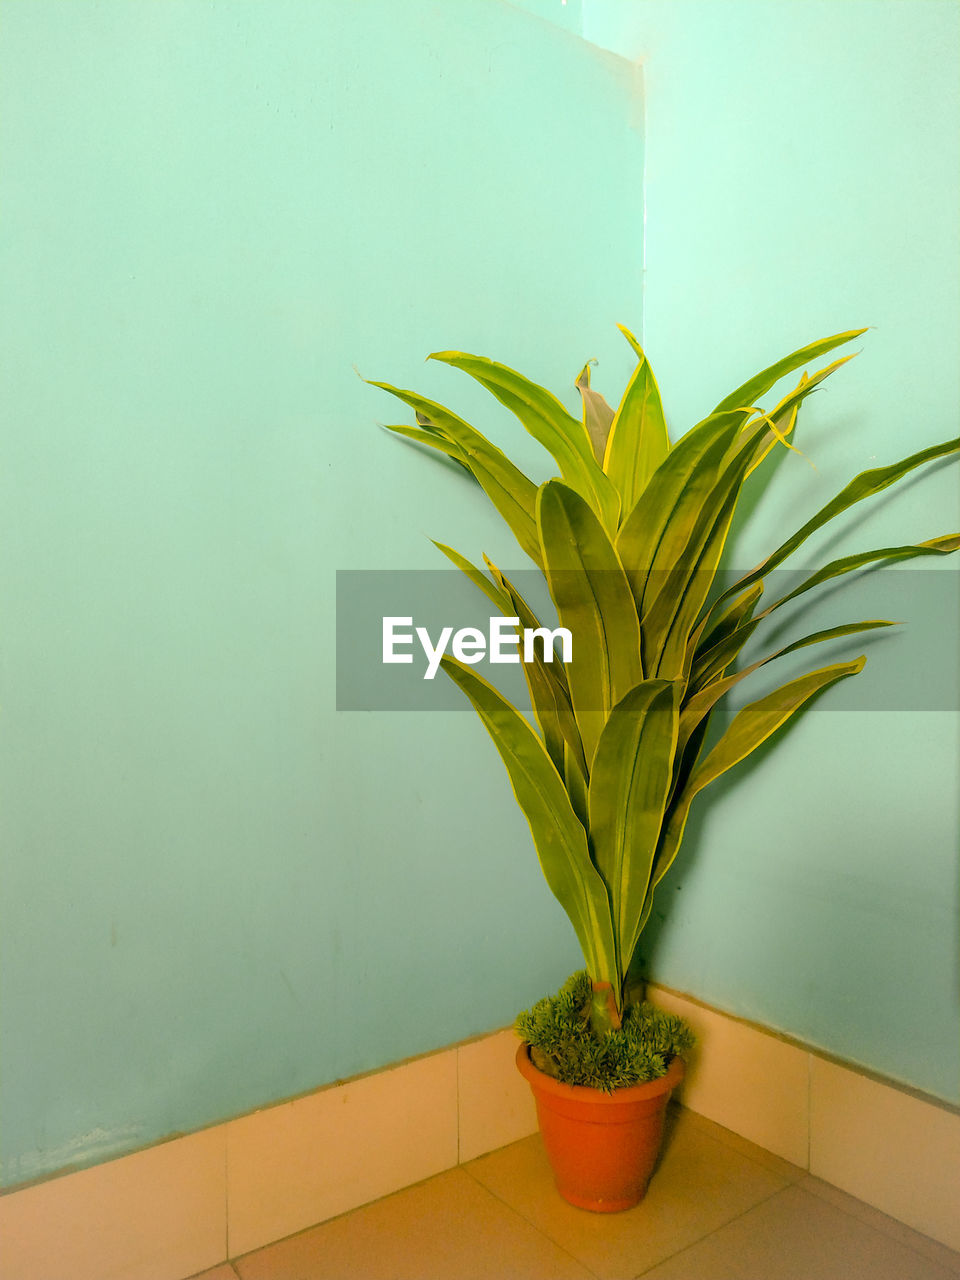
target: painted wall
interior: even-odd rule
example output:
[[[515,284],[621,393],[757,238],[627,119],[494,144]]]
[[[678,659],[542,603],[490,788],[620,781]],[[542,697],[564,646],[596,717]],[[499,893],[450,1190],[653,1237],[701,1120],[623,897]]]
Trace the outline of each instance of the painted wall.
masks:
[[[422,364],[427,352],[453,346],[499,357],[569,390],[585,358],[598,355],[616,387],[630,364],[616,321],[640,325],[641,99],[632,67],[498,0],[231,3],[26,0],[4,6],[0,53],[3,231],[2,664],[2,1151],[7,1184],[109,1155],[502,1025],[577,964],[574,935],[543,886],[524,822],[509,802],[500,763],[472,713],[338,715],[333,708],[335,570],[444,565],[427,536],[502,557],[517,555],[478,491],[375,426],[399,411],[352,369],[487,411],[455,372]],[[535,470],[547,462],[503,414],[487,424]]]
[[[508,802],[501,766],[471,715],[338,715],[333,711],[334,570],[417,567],[437,564],[428,536],[509,558],[511,547],[477,494],[372,425],[397,413],[351,371],[415,385],[470,412],[484,405],[451,371],[421,365],[427,351],[454,346],[500,357],[559,388],[593,355],[601,388],[617,388],[629,364],[613,322],[642,325],[676,431],[761,363],[819,334],[869,322],[863,355],[809,408],[800,441],[819,470],[785,458],[740,554],[749,562],[860,469],[955,430],[957,321],[955,13],[948,4],[584,2],[509,6],[495,0],[136,4],[26,0],[5,6],[0,42],[2,247],[3,328],[2,581],[2,1155],[8,1184],[103,1157],[504,1023],[578,963],[572,933],[542,885],[523,821]],[[651,933],[650,969],[660,980],[949,1098],[957,1098],[957,715],[813,711],[705,815],[670,891],[672,922]],[[842,539],[851,550],[958,527],[955,473],[940,472],[872,508]],[[641,316],[642,176],[638,57],[648,91],[645,316]],[[537,474],[538,450],[484,406],[484,425]],[[906,641],[871,649],[869,672],[893,673]]]
[[[804,409],[799,443],[817,470],[792,455],[780,461],[770,489],[737,542],[737,559],[748,568],[859,472],[957,434],[960,333],[960,85],[956,56],[960,11],[956,4],[908,0],[585,0],[582,34],[644,65],[646,100],[644,336],[674,430],[684,430],[751,372],[817,336],[870,324],[860,356]],[[848,651],[871,655],[858,684],[864,708],[884,707],[921,664],[926,678],[925,705],[953,710],[815,710],[699,815],[691,843],[661,907],[670,920],[648,935],[648,964],[658,980],[955,1102],[960,1098],[960,885],[958,881],[960,741],[956,694],[960,578],[955,562],[924,563],[941,604],[931,612],[930,578],[910,577],[878,595],[880,613],[860,612],[859,594],[836,592],[822,616],[837,622],[864,616],[903,617],[914,630]],[[799,565],[815,565],[842,553],[919,540],[960,528],[956,464],[881,497],[797,555]],[[916,631],[931,631],[927,659]]]

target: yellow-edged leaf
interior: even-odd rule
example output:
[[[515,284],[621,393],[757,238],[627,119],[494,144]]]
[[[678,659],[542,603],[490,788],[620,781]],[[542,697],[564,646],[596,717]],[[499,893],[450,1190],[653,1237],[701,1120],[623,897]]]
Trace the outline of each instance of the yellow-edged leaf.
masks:
[[[542,485],[538,495],[537,517],[544,557],[544,570],[561,625],[569,630],[573,639],[572,660],[567,669],[567,679],[588,769],[601,731],[613,706],[643,678],[638,618],[626,576],[609,536],[585,500],[564,482],[553,480]]]
[[[841,679],[859,673],[867,660],[862,656],[850,662],[833,664],[797,678],[739,711],[725,732],[703,761],[693,770],[685,784],[674,793],[655,863],[653,876],[654,884],[659,883],[672,863],[679,848],[692,801],[703,788],[741,761],[773,734],[817,693]]]
[[[621,324],[620,329],[638,356],[638,364],[627,385],[610,428],[603,457],[603,468],[621,495],[622,519],[631,512],[653,474],[669,452],[670,444],[657,382],[643,351],[633,334]]]
[[[637,941],[672,778],[673,758],[677,742],[680,684],[650,679],[633,688],[613,709],[598,742],[589,788],[589,829],[594,861],[608,888],[615,925],[620,969],[625,973]]]
[[[616,951],[608,898],[605,886],[590,857],[586,833],[573,808],[561,778],[537,734],[513,706],[473,669],[447,655],[441,659],[442,667],[467,696],[492,739],[506,767],[516,799],[527,819],[546,881],[572,923],[592,978],[617,984]]]
[[[512,411],[527,431],[553,455],[560,469],[562,478],[585,499],[611,534],[615,533],[619,521],[620,501],[618,493],[595,459],[591,443],[583,424],[573,417],[552,393],[506,366],[485,358],[458,351],[435,352],[429,357],[465,371]]]

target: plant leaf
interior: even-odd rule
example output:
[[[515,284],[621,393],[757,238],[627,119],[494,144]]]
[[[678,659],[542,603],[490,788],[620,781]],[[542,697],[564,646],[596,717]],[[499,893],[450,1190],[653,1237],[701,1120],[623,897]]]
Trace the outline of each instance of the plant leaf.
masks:
[[[866,631],[899,624],[889,620],[867,620],[859,622],[838,625],[809,634],[754,662],[740,671],[707,684],[685,701],[681,717],[679,734],[680,750],[686,744],[696,726],[702,719],[730,689],[757,669],[776,659],[801,648],[833,639]]]
[[[567,677],[588,770],[602,729],[613,706],[642,679],[639,622],[624,570],[609,538],[596,515],[577,492],[557,479],[543,484],[538,494],[537,517],[544,557],[544,570],[561,625],[569,629],[574,639],[572,661],[567,667]]]
[[[645,668],[651,670],[660,650],[655,636],[648,638],[643,626],[656,598],[665,587],[667,577],[682,559],[684,550],[703,515],[703,506],[722,472],[725,456],[748,415],[743,410],[712,417],[694,428],[678,441],[656,471],[619,532],[616,541],[616,550],[624,566],[640,619]]]
[[[672,532],[676,540],[672,552],[673,564],[668,559],[653,581],[655,596],[641,618],[642,649],[645,668],[659,677],[673,679],[689,674],[689,638],[714,582],[743,483],[758,453],[763,450],[769,433],[765,427],[756,424],[737,435],[737,447],[729,449],[709,490],[702,498],[699,511],[694,507],[688,514],[688,531],[684,531],[683,522],[678,519]],[[797,410],[795,405],[785,416],[795,418]],[[683,494],[678,513],[687,496]],[[661,546],[669,539],[666,532]],[[709,474],[705,459],[704,471]]]
[[[775,732],[815,695],[833,683],[861,671],[867,659],[862,656],[850,662],[833,664],[797,678],[739,711],[723,735],[699,766],[693,771],[685,785],[674,793],[654,867],[653,884],[659,883],[674,860],[680,844],[692,801],[704,787],[745,758]]]
[[[431,540],[436,547],[480,589],[505,616],[509,616],[510,600],[506,592],[487,577],[480,569],[454,549],[435,540]]]
[[[722,601],[760,579],[790,556],[811,534],[857,502],[883,491],[920,465],[960,451],[960,438],[955,438],[919,451],[896,463],[862,472],[852,480],[797,531],[757,566],[722,593],[714,603],[714,607]]]
[[[402,424],[384,424],[384,429],[420,444],[436,449],[459,463],[469,474],[473,474],[469,466],[464,460],[463,451],[458,445],[444,437],[440,433]]]
[[[671,679],[688,675],[691,660],[690,637],[716,576],[743,482],[778,439],[786,442],[794,427],[800,403],[831,370],[824,370],[813,379],[803,378],[799,386],[771,413],[745,423],[728,450],[698,508],[689,505],[696,495],[696,485],[690,485],[678,502],[677,513],[687,504],[687,534],[682,520],[676,519],[672,547],[662,569],[653,580],[654,598],[648,607],[649,581],[645,591],[641,627],[644,666],[648,673]],[[702,463],[704,475],[709,479],[710,469],[705,455]],[[671,541],[665,532],[660,550]]]
[[[857,352],[837,360],[817,372],[811,377],[804,372],[797,386],[774,407],[769,416],[778,424],[786,417],[787,421],[781,432],[782,442],[799,454],[799,451],[787,441],[795,425],[799,404],[827,378],[855,357]],[[751,466],[749,474],[759,466],[774,447],[780,437],[774,432],[765,447],[756,457]]]
[[[516,799],[527,819],[547,884],[572,922],[593,979],[610,982],[618,992],[619,986],[612,918],[605,886],[590,857],[586,833],[575,813],[560,776],[536,733],[520,714],[500,693],[468,666],[445,654],[440,664],[470,700],[489,733],[507,769]]]
[[[833,561],[811,575],[794,589],[728,633],[720,644],[711,649],[698,652],[692,675],[692,682],[701,688],[707,686],[736,656],[761,622],[782,605],[824,582],[883,560],[895,561],[933,554],[940,555],[949,554],[960,549],[960,533],[935,538],[923,543],[884,548],[843,557]]]
[[[729,450],[684,552],[675,554],[675,566],[668,574],[661,594],[641,619],[645,663],[648,645],[654,648],[657,664],[649,667],[658,675],[672,677],[690,672],[691,661],[700,656],[695,647],[691,653],[691,631],[699,639],[714,609],[709,609],[698,627],[694,625],[713,585],[742,485],[778,440],[788,445],[800,405],[824,379],[852,357],[848,356],[819,371],[811,378],[804,374],[796,388],[772,411],[746,423]],[[755,625],[746,621],[754,605],[748,604],[745,613],[743,636],[729,636],[725,649],[733,658]],[[697,676],[702,675],[702,662]]]
[[[574,715],[563,664],[558,658],[548,662],[535,643],[533,663],[523,663],[523,669],[534,710],[546,741],[554,742],[558,736],[567,750],[561,749],[557,757],[549,747],[551,756],[565,777],[569,777],[569,767],[576,766],[581,775],[580,787],[585,789],[588,773],[580,734]],[[507,578],[488,558],[484,557],[489,569],[509,600],[514,614],[519,617],[521,627],[531,631],[539,629],[541,624],[521,594]]]
[[[562,403],[547,390],[511,369],[486,358],[457,351],[435,352],[428,357],[460,369],[470,375],[514,413],[526,430],[553,455],[566,482],[586,500],[611,534],[615,533],[619,519],[620,501],[617,491],[596,461],[589,438],[582,423],[570,415]]]
[[[757,617],[761,619],[792,599],[820,584],[831,579],[856,570],[878,561],[895,561],[929,555],[944,555],[960,550],[960,533],[937,537],[921,543],[882,548],[839,558],[829,563],[806,579],[797,587],[773,603]]]
[[[671,450],[659,390],[652,369],[636,339],[622,324],[620,329],[638,356],[639,362],[626,387],[610,429],[603,458],[603,468],[621,495],[623,517],[631,512],[654,472]]]
[[[590,363],[584,365],[575,384],[581,395],[583,414],[583,426],[590,440],[596,460],[602,465],[608,437],[614,418],[614,412],[603,396],[591,389],[590,382]]]
[[[505,454],[467,423],[440,405],[410,391],[397,388],[385,383],[370,381],[369,384],[384,390],[398,398],[415,410],[422,429],[429,435],[432,429],[438,436],[456,445],[460,452],[459,460],[470,470],[517,539],[522,549],[540,567],[540,550],[534,515],[536,488]],[[421,443],[430,444],[434,442],[418,435],[414,437]],[[409,435],[415,428],[408,428],[403,434]],[[424,420],[431,425],[425,428]]]
[[[737,657],[750,637],[759,625],[761,619],[747,614],[741,624],[726,634],[709,648],[705,648],[697,651],[690,675],[690,685],[694,688],[702,688],[721,675]]]
[[[620,968],[625,972],[636,945],[671,782],[678,727],[679,684],[649,679],[634,688],[614,707],[600,737],[591,774],[589,790],[590,832],[594,861],[607,886],[615,924]]]
[[[748,588],[719,613],[708,632],[704,633],[712,618],[712,609],[707,612],[690,639],[690,646],[693,656],[692,668],[695,675],[698,666],[711,651],[725,641],[752,617],[753,612],[764,590],[764,583],[758,582]],[[742,643],[734,649],[731,659],[740,651]]]
[[[714,409],[714,413],[752,405],[776,384],[781,378],[843,344],[850,341],[864,333],[867,329],[859,329],[842,333],[814,342],[788,355],[749,379],[723,399]]]

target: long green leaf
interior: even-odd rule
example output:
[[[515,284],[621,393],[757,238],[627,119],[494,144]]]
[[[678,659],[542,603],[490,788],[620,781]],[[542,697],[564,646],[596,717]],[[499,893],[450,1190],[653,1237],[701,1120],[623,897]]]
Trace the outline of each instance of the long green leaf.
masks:
[[[740,671],[707,684],[687,699],[684,704],[680,723],[679,740],[681,749],[687,742],[694,729],[724,695],[745,678],[764,665],[801,648],[830,640],[875,629],[898,625],[894,621],[873,619],[830,627],[805,636],[754,662]]]
[[[384,424],[384,429],[420,444],[436,449],[457,462],[468,472],[472,475],[470,468],[464,459],[463,450],[456,444],[437,432],[402,424]]]
[[[369,384],[385,390],[416,410],[422,429],[429,434],[431,429],[439,436],[455,444],[460,452],[458,459],[470,470],[517,539],[522,549],[541,567],[540,551],[534,516],[536,487],[510,460],[505,454],[467,423],[440,405],[410,391],[370,380]],[[418,435],[417,442],[429,444],[434,442]],[[403,434],[409,435],[413,429],[409,428]]]
[[[702,498],[699,512],[690,504],[696,491],[692,486],[681,498],[676,510],[682,512],[687,502],[686,521],[676,517],[672,565],[660,573],[662,584],[654,582],[655,596],[648,608],[646,604],[640,621],[645,669],[651,674],[671,679],[688,675],[694,654],[690,648],[691,633],[701,630],[695,625],[715,580],[743,483],[777,440],[787,441],[794,428],[800,404],[841,361],[808,379],[805,375],[798,386],[770,414],[746,422],[730,446],[706,496]],[[681,549],[685,522],[690,530]]]
[[[625,973],[637,940],[671,782],[678,729],[678,710],[681,685],[652,679],[635,687],[614,707],[599,740],[589,786],[590,835],[595,864],[608,887],[616,929],[620,970]]]
[[[749,587],[732,601],[713,619],[712,610],[708,611],[690,638],[691,662],[687,663],[696,671],[696,664],[701,661],[703,656],[726,640],[751,618],[754,610],[763,592],[764,586],[761,581]],[[732,657],[736,657],[742,645],[735,648]]]
[[[704,505],[722,473],[726,454],[749,414],[737,411],[708,419],[681,438],[654,474],[617,536],[616,549],[625,569],[642,624],[665,585],[668,574],[680,563],[692,535],[702,519]],[[652,637],[648,654],[648,636],[643,632],[645,666],[650,669],[659,653],[656,637]]]
[[[613,706],[644,677],[640,658],[639,619],[624,571],[608,534],[582,496],[559,480],[545,482],[538,494],[537,513],[547,581],[562,626],[569,629],[573,638],[573,654],[567,672],[572,702],[589,770],[600,733]]]
[[[741,624],[726,633],[718,643],[711,648],[703,647],[697,654],[693,668],[691,682],[698,688],[707,687],[734,659],[761,622],[778,608],[822,583],[880,561],[896,561],[928,555],[945,555],[960,549],[960,533],[938,537],[923,543],[884,548],[843,557],[833,561],[811,575],[794,589],[774,602],[761,612],[743,620]]]
[[[737,657],[762,620],[758,617],[751,617],[748,612],[741,624],[724,635],[708,648],[704,648],[697,651],[690,674],[690,686],[695,689],[700,689],[722,675]]]
[[[796,421],[797,411],[801,402],[819,387],[824,380],[855,357],[857,352],[837,360],[810,376],[804,371],[797,386],[777,404],[767,417],[773,419],[779,427],[787,419],[787,424],[777,433],[771,433],[764,449],[758,453],[751,465],[749,474],[759,466],[780,441],[789,445],[788,440]]]
[[[433,539],[434,545],[463,572],[468,579],[505,615],[509,616],[510,598],[503,588],[490,580],[479,568],[454,549]]]
[[[631,512],[653,474],[669,452],[670,445],[658,386],[645,354],[629,330],[620,324],[620,329],[638,356],[639,362],[627,385],[610,428],[603,460],[603,468],[621,495],[623,517]]]
[[[651,673],[669,678],[688,674],[697,650],[690,647],[692,633],[699,637],[713,610],[708,610],[699,627],[695,623],[714,583],[741,489],[746,479],[778,440],[788,445],[802,403],[824,379],[853,357],[845,357],[817,372],[812,378],[804,374],[797,387],[771,411],[747,422],[730,447],[698,516],[694,509],[694,525],[684,548],[674,548],[674,566],[667,571],[662,589],[650,607],[644,609],[641,620],[645,666]]]
[[[811,377],[804,373],[796,387],[768,414],[762,414],[747,425],[730,450],[732,461],[742,449],[744,436],[755,441],[755,446],[744,478],[748,478],[780,440],[789,446],[789,437],[794,429],[800,405],[824,380],[855,356],[850,355],[837,360],[817,372]],[[687,640],[686,671],[695,658],[699,665],[703,651],[719,641],[720,635],[713,636],[712,613],[731,593],[726,591],[711,606],[692,635]],[[734,657],[739,647],[735,636],[727,647]],[[703,632],[711,628],[707,641],[702,643]],[[711,567],[718,568],[719,560],[715,556]],[[744,632],[741,644],[750,632],[750,628]],[[734,629],[727,625],[724,636]],[[701,593],[701,605],[707,594]],[[752,603],[746,613],[752,613]]]
[[[652,581],[654,592],[652,601],[646,606],[649,589],[645,592],[645,610],[641,618],[642,650],[646,671],[666,679],[685,677],[689,670],[689,640],[715,579],[744,480],[771,432],[766,429],[745,429],[737,436],[737,447],[729,450],[699,506],[686,506],[686,519],[681,518],[689,494],[682,494],[672,528],[665,533],[661,546],[672,541],[672,565],[668,559]],[[690,494],[696,494],[696,485],[691,485]],[[795,417],[796,407],[787,416]]]
[[[762,618],[789,601],[826,581],[857,570],[877,561],[896,561],[930,555],[941,555],[950,554],[960,549],[960,533],[937,537],[921,543],[882,548],[839,558],[829,563],[806,579],[798,586],[772,604],[757,617]]]
[[[856,503],[882,491],[922,464],[960,451],[960,438],[955,438],[919,451],[896,463],[862,472],[851,481],[798,530],[750,572],[739,579],[718,598],[714,606],[762,578],[786,559],[814,532]]]
[[[514,611],[520,618],[521,626],[532,631],[541,629],[542,624],[519,590],[485,553],[483,559],[494,579],[509,597]],[[564,691],[569,699],[569,692],[563,663],[560,659],[545,663],[552,675],[556,680],[558,687]],[[542,659],[541,651],[534,645],[534,655]]]
[[[580,790],[586,787],[587,771],[579,731],[574,716],[563,665],[559,658],[547,661],[545,653],[534,643],[532,662],[524,662],[522,667],[534,711],[550,755],[567,782],[577,786],[570,770],[575,766],[581,772]],[[518,616],[522,629],[530,631],[539,630],[541,624],[521,594],[510,581],[488,558],[484,557],[489,569],[508,600],[514,616]]]
[[[745,382],[726,397],[715,407],[714,413],[751,406],[783,377],[841,345],[863,334],[866,329],[859,329],[838,334],[810,344],[783,358]]]
[[[591,861],[585,830],[575,814],[561,778],[536,733],[511,704],[471,668],[446,655],[441,660],[442,667],[469,698],[505,764],[517,801],[527,818],[546,882],[573,924],[592,978],[619,986],[614,935],[608,895],[602,878]]]
[[[830,665],[800,677],[740,710],[717,743],[691,775],[683,788],[674,793],[654,867],[653,882],[658,884],[672,863],[679,848],[692,801],[703,788],[742,760],[771,736],[807,702],[823,689],[843,678],[856,674],[863,668],[866,659],[862,656],[854,661]]]
[[[573,750],[564,741],[563,758],[563,775],[564,783],[574,811],[586,830],[589,821],[588,802],[588,785],[583,767]]]
[[[434,352],[430,357],[466,372],[513,412],[527,431],[553,455],[565,481],[587,501],[612,536],[619,520],[620,502],[618,493],[595,459],[591,443],[583,424],[573,417],[553,394],[509,368],[486,358],[457,351]]]
[[[564,734],[561,728],[562,720],[573,725],[573,734],[577,733],[566,689],[538,655],[532,663],[522,663],[522,669],[529,691],[532,705],[548,754],[559,771],[564,772]],[[516,606],[520,598],[513,595],[506,580],[494,566],[490,565],[495,581],[491,581],[478,567],[453,549],[434,540],[434,544],[488,597],[504,617],[516,617],[522,627],[535,627],[539,625],[528,609],[524,619]],[[550,668],[562,669],[559,663],[551,663]],[[558,704],[558,698],[563,705],[564,717]]]

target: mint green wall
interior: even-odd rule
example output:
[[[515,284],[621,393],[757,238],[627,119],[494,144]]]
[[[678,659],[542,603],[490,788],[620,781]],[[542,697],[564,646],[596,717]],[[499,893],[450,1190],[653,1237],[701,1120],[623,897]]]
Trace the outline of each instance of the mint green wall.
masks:
[[[598,386],[618,387],[628,364],[613,322],[641,325],[677,430],[763,361],[824,332],[869,322],[863,356],[810,406],[800,440],[819,470],[785,458],[742,557],[797,523],[858,469],[954,431],[957,401],[956,10],[952,5],[574,0],[247,3],[23,0],[5,6],[0,38],[3,341],[2,552],[2,1002],[0,1151],[8,1184],[93,1160],[502,1024],[578,963],[571,932],[541,883],[526,831],[481,728],[467,715],[337,715],[333,709],[333,587],[336,568],[434,566],[428,535],[509,558],[511,548],[479,496],[371,425],[396,411],[351,372],[412,383],[471,410],[484,404],[450,371],[421,364],[426,351],[451,345],[502,357],[559,387],[595,354]],[[957,716],[815,711],[709,811],[667,897],[676,914],[651,940],[650,968],[664,981],[949,1098],[957,1098]],[[842,544],[854,548],[958,527],[956,475],[942,472],[873,507]],[[536,472],[538,451],[492,414],[486,424]],[[646,161],[641,151],[638,57],[648,92]],[[645,289],[640,275],[643,167],[647,188]]]
[[[334,712],[334,574],[338,568],[443,566],[427,535],[508,561],[515,552],[479,493],[376,427],[397,410],[353,373],[413,384],[465,406],[478,403],[455,372],[422,364],[428,351],[455,346],[507,359],[562,387],[592,355],[615,387],[630,363],[615,322],[640,323],[641,123],[639,83],[629,65],[498,0],[253,3],[25,0],[5,5],[0,37],[3,348],[2,543],[2,1155],[8,1184],[106,1156],[501,1025],[577,964],[573,934],[542,884],[527,832],[482,729],[470,714],[339,715]],[[546,469],[537,447],[494,417],[532,469]]]
[[[960,10],[954,3],[793,0],[584,0],[581,30],[587,38],[643,63],[646,103],[644,338],[675,430],[683,430],[754,369],[820,335],[870,324],[860,356],[805,408],[798,441],[818,470],[793,456],[784,459],[737,552],[740,563],[751,566],[858,471],[957,433],[960,332],[960,98],[957,62]],[[696,835],[664,899],[670,922],[649,935],[649,968],[664,982],[956,1102],[960,1096],[960,903],[958,886],[960,726],[956,712],[851,712],[814,710],[736,786],[725,787],[696,825]],[[874,501],[830,543],[830,555],[924,538],[960,528],[956,465]],[[897,680],[897,654],[908,660],[908,640],[874,645],[862,680]],[[938,574],[954,602],[940,641],[946,663],[959,650],[956,563],[947,582],[940,561]],[[829,615],[838,622],[862,615],[837,591]],[[801,563],[822,563],[825,538],[798,557]]]

